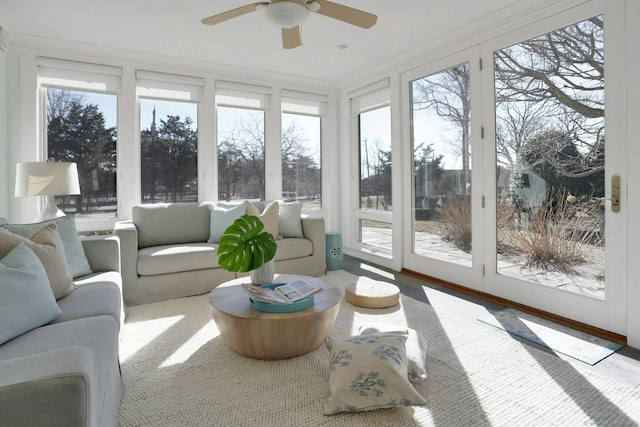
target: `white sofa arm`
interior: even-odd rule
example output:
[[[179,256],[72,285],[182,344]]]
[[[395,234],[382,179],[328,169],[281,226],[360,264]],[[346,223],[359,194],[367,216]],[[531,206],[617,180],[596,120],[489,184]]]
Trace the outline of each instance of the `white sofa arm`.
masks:
[[[115,271],[120,272],[121,270],[120,243],[120,239],[116,236],[85,236],[81,238],[85,254],[89,262],[91,269],[95,272]]]
[[[326,273],[326,246],[325,225],[324,218],[320,217],[306,216],[302,216],[302,226],[304,236],[312,242],[313,248],[313,254],[309,262],[313,263],[313,267],[314,275],[322,275]]]
[[[0,361],[0,424],[15,426],[49,426],[55,419],[55,425],[78,426],[97,425],[97,414],[91,413],[91,408],[97,408],[97,375],[94,356],[92,350],[82,347],[71,347],[18,358]]]
[[[123,284],[123,292],[126,305],[127,302],[127,289],[132,289],[136,287],[138,279],[137,265],[138,253],[138,231],[135,225],[131,220],[115,222],[114,233],[120,240],[121,260],[121,272]]]

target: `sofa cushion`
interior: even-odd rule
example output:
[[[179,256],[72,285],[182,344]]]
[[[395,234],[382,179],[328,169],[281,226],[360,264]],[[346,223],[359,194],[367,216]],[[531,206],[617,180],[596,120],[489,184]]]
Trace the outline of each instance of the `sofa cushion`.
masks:
[[[80,238],[78,234],[74,217],[70,216],[65,216],[58,218],[38,223],[26,224],[5,224],[1,226],[14,233],[26,237],[46,224],[53,223],[57,225],[59,235],[64,247],[65,257],[71,278],[75,278],[92,273],[89,263],[84,251]]]
[[[0,360],[11,361],[14,368],[0,373],[1,382],[9,383],[13,377],[25,376],[20,367],[21,358],[26,360],[24,369],[30,369],[30,374],[34,378],[28,385],[20,400],[21,406],[8,408],[3,417],[19,416],[29,414],[28,419],[34,420],[46,408],[45,413],[53,414],[60,413],[61,420],[71,417],[74,413],[85,410],[89,417],[82,425],[116,425],[119,402],[122,394],[122,383],[119,369],[118,354],[119,337],[116,320],[109,316],[97,316],[38,327],[0,346]],[[45,387],[57,381],[62,383],[55,391],[55,396],[49,396],[48,401],[37,400],[43,392],[34,397],[28,393]],[[39,367],[29,368],[28,361],[32,358],[40,359],[39,365],[46,365],[47,374],[38,375]],[[69,367],[70,353],[80,355],[73,368]],[[57,402],[64,407],[48,407]],[[78,387],[85,387],[89,390],[78,390]],[[27,421],[24,425],[36,425]],[[79,400],[80,396],[90,401]],[[7,421],[8,425],[13,425],[12,421]],[[48,425],[45,421],[40,425]]]
[[[208,240],[209,243],[219,243],[221,237],[229,226],[233,224],[235,220],[246,214],[247,202],[244,201],[238,204],[218,203],[211,206],[210,223],[210,236]]]
[[[309,256],[313,254],[313,245],[311,241],[306,239],[292,238],[282,239],[276,241],[278,248],[274,259],[277,261],[305,257]]]
[[[102,315],[107,315],[113,317],[117,322],[119,328],[121,327],[124,317],[121,287],[121,278],[118,272],[112,272],[96,273],[76,281],[77,288],[72,292],[63,298],[59,299],[57,303],[62,313],[51,323],[58,323],[71,320]]]
[[[48,323],[56,318],[61,313],[50,286],[46,272],[41,262],[34,252],[26,247],[24,243],[20,243],[7,254],[0,262],[0,345],[30,330]]]
[[[302,202],[285,202],[279,201],[279,234],[286,238],[290,237],[303,238],[304,236],[302,228],[301,218]]]
[[[218,245],[211,243],[189,243],[185,244],[165,245],[145,248],[138,251],[137,271],[140,276],[145,276],[214,268],[219,268],[217,252]]]
[[[267,205],[263,212],[254,204],[251,202],[247,202],[247,209],[246,213],[249,215],[256,216],[261,220],[264,226],[263,231],[269,232],[276,239],[280,237],[279,232],[279,204],[276,200]]]
[[[142,248],[163,245],[197,242],[206,242],[210,235],[210,203],[165,203],[149,205],[137,205],[132,208],[132,220],[138,231],[138,247]]]
[[[51,223],[43,226],[27,238],[0,228],[0,257],[4,257],[8,253],[16,246],[20,243],[23,243],[37,255],[46,270],[50,285],[56,299],[58,299],[66,295],[74,289],[73,281],[68,271],[64,253],[63,244],[57,231],[57,224]]]

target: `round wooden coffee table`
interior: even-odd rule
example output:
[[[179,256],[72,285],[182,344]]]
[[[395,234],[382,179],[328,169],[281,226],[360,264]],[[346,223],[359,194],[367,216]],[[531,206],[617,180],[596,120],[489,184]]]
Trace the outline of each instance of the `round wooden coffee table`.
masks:
[[[286,275],[282,274],[275,277],[273,283],[286,283],[301,277],[323,287],[322,291],[314,295],[315,300],[314,305],[304,310],[290,313],[276,313],[264,312],[251,307],[249,297],[240,285],[251,281],[248,277],[231,280],[220,285],[211,292],[209,298],[213,318],[225,342],[238,353],[257,359],[272,360],[289,358],[301,355],[317,348],[330,333],[338,313],[342,295],[339,289],[317,278],[295,275]]]

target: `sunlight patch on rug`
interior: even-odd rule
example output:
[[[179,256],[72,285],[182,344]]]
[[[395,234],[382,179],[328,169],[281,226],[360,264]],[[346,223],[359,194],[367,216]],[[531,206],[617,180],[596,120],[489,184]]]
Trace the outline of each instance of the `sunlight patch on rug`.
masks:
[[[174,325],[184,318],[183,315],[175,316],[137,322],[127,323],[127,334],[135,338],[129,346],[121,347],[120,356],[120,362],[125,361],[144,348]]]
[[[215,326],[215,324],[212,320],[193,335],[159,366],[162,368],[185,362],[203,346],[213,338],[219,335],[219,332]]]
[[[589,364],[594,365],[624,346],[565,326],[510,308],[499,311],[493,312],[477,319],[483,322],[512,334],[536,343],[557,352]]]

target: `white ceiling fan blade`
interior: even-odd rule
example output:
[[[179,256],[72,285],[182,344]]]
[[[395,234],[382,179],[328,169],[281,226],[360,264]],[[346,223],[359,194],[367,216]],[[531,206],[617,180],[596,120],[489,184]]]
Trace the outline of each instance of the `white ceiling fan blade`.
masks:
[[[326,0],[315,0],[320,6],[316,13],[338,20],[366,29],[372,27],[377,21],[377,16],[373,14]]]
[[[292,49],[297,47],[301,45],[301,40],[300,27],[299,25],[291,28],[282,28],[282,40],[284,49]]]
[[[247,14],[256,10],[259,3],[253,3],[247,5],[230,10],[202,19],[201,22],[206,25],[212,25],[220,23],[233,18],[241,16]]]

